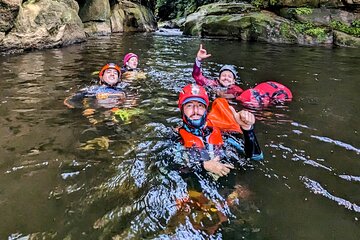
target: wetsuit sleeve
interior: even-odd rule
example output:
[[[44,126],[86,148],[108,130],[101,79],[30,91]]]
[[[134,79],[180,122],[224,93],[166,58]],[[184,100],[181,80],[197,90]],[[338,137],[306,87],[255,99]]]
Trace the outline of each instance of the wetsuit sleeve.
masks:
[[[228,89],[226,93],[229,94],[235,95],[234,96],[235,98],[239,96],[243,91],[243,89],[238,86],[234,84],[235,85],[233,85],[230,87]]]
[[[263,160],[263,154],[261,150],[260,146],[258,142],[254,131],[254,127],[253,126],[250,130],[246,130],[242,129],[244,138],[244,149],[246,157],[250,158],[252,160],[258,161]]]
[[[201,66],[201,62],[197,59],[195,59],[195,63],[194,63],[192,75],[196,83],[201,86],[218,86],[217,81],[208,79],[202,75]]]

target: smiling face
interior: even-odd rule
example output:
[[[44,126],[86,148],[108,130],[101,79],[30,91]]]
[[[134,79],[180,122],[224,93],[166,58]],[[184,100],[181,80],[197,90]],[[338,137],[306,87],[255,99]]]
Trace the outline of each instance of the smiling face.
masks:
[[[102,78],[102,81],[110,85],[110,86],[114,85],[118,82],[119,78],[119,73],[116,69],[112,69],[110,68],[105,70]]]
[[[188,118],[192,120],[196,120],[201,119],[201,118],[204,114],[206,111],[206,105],[197,101],[191,101],[183,105],[183,112]]]
[[[231,86],[231,85],[235,84],[235,80],[234,76],[232,72],[228,70],[224,70],[226,71],[222,71],[219,78],[219,81],[222,86],[227,87]]]
[[[135,57],[132,57],[128,60],[126,64],[128,68],[132,69],[136,69],[138,64],[138,60],[137,57],[133,56]]]

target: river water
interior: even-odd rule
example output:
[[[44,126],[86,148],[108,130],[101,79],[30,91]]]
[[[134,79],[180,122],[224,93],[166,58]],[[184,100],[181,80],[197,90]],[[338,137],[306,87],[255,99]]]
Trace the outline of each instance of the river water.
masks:
[[[0,56],[1,75],[0,88],[0,210],[1,214],[0,239],[128,239],[318,239],[360,239],[360,144],[359,131],[360,49],[282,46],[224,40],[191,38],[178,35],[156,34],[130,34],[93,38],[84,43],[63,48],[29,52],[21,54]],[[242,81],[240,87],[247,88],[266,80],[275,80],[289,87],[294,95],[293,101],[285,105],[261,110],[252,110],[257,117],[256,132],[265,157],[264,161],[236,171],[229,180],[215,186],[219,191],[217,196],[187,192],[188,183],[176,171],[165,169],[162,163],[170,158],[166,153],[169,146],[168,129],[181,121],[176,102],[179,89],[192,81],[191,73],[194,57],[201,42],[212,55],[204,64],[204,75],[215,77],[219,68],[225,63],[237,65]],[[85,116],[82,109],[69,109],[62,103],[65,98],[90,83],[94,76],[93,72],[99,70],[106,62],[120,62],[124,53],[134,51],[140,56],[140,66],[147,74],[147,80],[132,83],[134,115],[121,118],[104,109],[98,109],[90,116]],[[177,203],[189,195],[194,199],[184,203],[187,207],[181,209]]]

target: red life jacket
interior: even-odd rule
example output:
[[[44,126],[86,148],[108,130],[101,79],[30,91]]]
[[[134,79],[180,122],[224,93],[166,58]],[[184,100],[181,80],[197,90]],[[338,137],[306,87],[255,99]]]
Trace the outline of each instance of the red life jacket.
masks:
[[[270,102],[270,98],[268,94],[260,89],[254,89],[250,88],[250,89],[245,90],[241,95],[236,98],[236,100],[247,106],[253,107],[257,107],[268,106]]]
[[[179,132],[179,133],[183,141],[183,145],[187,148],[195,147],[198,148],[205,148],[205,143],[204,143],[202,138],[191,133],[180,127]],[[206,143],[214,145],[221,146],[223,145],[223,141],[220,129],[216,127],[212,127],[212,131],[211,134],[206,137]]]
[[[260,90],[267,93],[273,102],[275,100],[282,101],[291,100],[292,98],[292,94],[290,90],[288,88],[281,84],[277,82],[272,81],[268,81],[257,85],[254,89],[259,90]]]
[[[239,101],[246,105],[253,107],[265,107],[272,103],[287,101],[290,101],[292,98],[292,94],[290,90],[282,84],[272,81],[269,81],[258,84],[256,87],[249,89],[245,90],[241,95],[235,99]]]

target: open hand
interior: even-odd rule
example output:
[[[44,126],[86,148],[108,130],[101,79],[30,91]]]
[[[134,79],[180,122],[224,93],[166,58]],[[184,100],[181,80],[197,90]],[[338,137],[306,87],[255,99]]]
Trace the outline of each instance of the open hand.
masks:
[[[206,48],[205,50],[202,46],[202,44],[200,44],[200,47],[197,54],[197,58],[199,61],[203,61],[202,60],[211,56],[211,54],[207,54]]]
[[[230,164],[225,164],[220,162],[220,158],[221,157],[217,156],[216,157],[208,161],[205,161],[204,164],[204,169],[215,174],[219,176],[225,176],[229,173],[231,169],[234,169],[234,166]]]
[[[255,122],[255,116],[251,112],[244,110],[242,110],[238,112],[231,106],[230,105],[230,110],[231,110],[236,121],[240,126],[242,129],[246,130],[250,130],[252,126]]]

